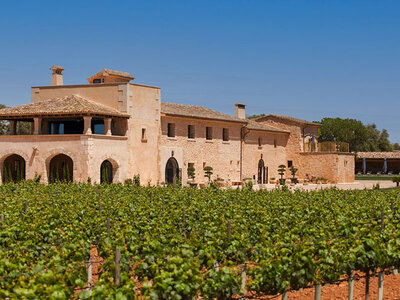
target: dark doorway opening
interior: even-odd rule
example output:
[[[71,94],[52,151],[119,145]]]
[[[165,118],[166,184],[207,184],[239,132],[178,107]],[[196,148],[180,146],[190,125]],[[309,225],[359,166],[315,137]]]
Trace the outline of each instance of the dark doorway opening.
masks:
[[[63,154],[60,154],[51,159],[50,164],[50,172],[49,181],[50,183],[59,182],[72,182],[73,180],[73,163],[72,159],[68,156]]]
[[[260,159],[258,163],[258,176],[257,180],[258,184],[266,184],[267,182],[268,172],[268,168],[266,167],[265,166],[263,159]]]
[[[26,177],[25,170],[26,164],[24,158],[19,155],[15,154],[13,154],[5,159],[4,161],[3,168],[3,183],[12,182],[16,183],[25,180],[25,175]]]
[[[171,157],[167,162],[165,172],[165,179],[167,184],[175,184],[179,181],[180,177],[179,175],[180,175],[179,167],[178,163],[174,157]]]
[[[100,169],[101,176],[100,181],[103,185],[103,183],[111,184],[113,181],[113,167],[111,162],[107,160],[106,160],[102,162]]]

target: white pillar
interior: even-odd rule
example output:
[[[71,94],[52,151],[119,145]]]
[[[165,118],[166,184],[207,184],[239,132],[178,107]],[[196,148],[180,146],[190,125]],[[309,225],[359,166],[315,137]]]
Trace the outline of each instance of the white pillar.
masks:
[[[112,119],[110,118],[105,118],[104,121],[104,135],[110,136],[112,135],[111,130],[111,125]]]
[[[33,133],[34,135],[38,135],[41,134],[41,120],[43,119],[39,118],[34,118],[33,129]]]
[[[16,133],[16,122],[18,122],[14,120],[10,120],[9,123],[9,127],[10,135],[15,135]]]
[[[91,123],[92,117],[88,116],[83,117],[84,119],[84,134],[92,134],[91,127]]]

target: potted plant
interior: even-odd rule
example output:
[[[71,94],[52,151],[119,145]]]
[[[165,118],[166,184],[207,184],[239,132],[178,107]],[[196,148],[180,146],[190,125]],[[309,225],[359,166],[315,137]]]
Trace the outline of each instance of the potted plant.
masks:
[[[270,184],[275,184],[276,182],[276,178],[272,177],[271,179],[270,177]]]
[[[188,184],[191,186],[196,186],[198,185],[194,182],[195,176],[195,168],[193,166],[189,166],[187,169],[188,179]]]
[[[286,181],[283,177],[286,171],[286,166],[282,164],[283,165],[279,165],[278,168],[278,173],[281,177],[279,181],[281,185],[285,185],[285,181]]]
[[[210,166],[205,166],[203,170],[204,170],[205,174],[204,177],[208,178],[209,183],[211,181],[211,177],[213,173],[213,168]]]
[[[292,177],[291,181],[293,184],[297,184],[297,178],[295,176],[298,170],[298,169],[293,166],[292,165],[290,169]]]

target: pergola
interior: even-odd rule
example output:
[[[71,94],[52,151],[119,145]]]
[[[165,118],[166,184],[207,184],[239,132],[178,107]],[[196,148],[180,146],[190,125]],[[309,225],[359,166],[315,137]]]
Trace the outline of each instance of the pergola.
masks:
[[[396,151],[394,152],[361,152],[357,153],[357,157],[355,166],[356,170],[356,173],[360,173],[365,174],[369,173],[374,174],[378,173],[387,174],[387,173],[398,174],[400,173],[400,151]]]

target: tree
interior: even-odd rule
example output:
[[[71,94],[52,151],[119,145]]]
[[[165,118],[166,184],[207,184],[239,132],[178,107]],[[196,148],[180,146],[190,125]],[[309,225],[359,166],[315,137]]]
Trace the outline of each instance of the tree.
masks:
[[[381,151],[385,151],[385,152],[389,151],[393,151],[393,146],[389,140],[389,135],[386,129],[382,129],[382,131],[380,134],[378,142],[378,146],[380,150]]]
[[[193,166],[189,166],[187,169],[187,171],[188,177],[194,180],[195,178],[195,168]]]
[[[205,166],[203,170],[205,171],[205,175],[204,175],[207,179],[208,177],[209,183],[211,180],[211,176],[213,173],[213,168],[210,166]]]
[[[393,146],[393,150],[400,150],[400,146],[399,143],[394,143]]]
[[[389,135],[387,130],[383,129],[382,132],[378,130],[376,124],[372,124],[364,125],[361,121],[353,119],[329,118],[325,118],[321,120],[321,126],[319,129],[319,134],[318,141],[321,142],[327,141],[336,142],[344,142],[349,143],[350,152],[356,152],[365,151],[367,152],[392,151],[393,147],[389,140]]]
[[[3,120],[0,120],[0,135],[4,135],[8,134],[9,130],[9,126],[7,121]],[[6,106],[2,104],[0,104],[0,109],[5,108]]]
[[[266,116],[265,114],[261,114],[257,115],[251,115],[246,118],[250,119],[255,119],[260,118]]]

